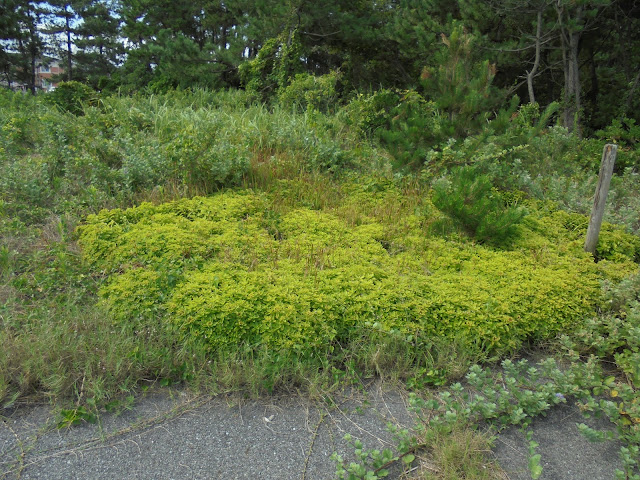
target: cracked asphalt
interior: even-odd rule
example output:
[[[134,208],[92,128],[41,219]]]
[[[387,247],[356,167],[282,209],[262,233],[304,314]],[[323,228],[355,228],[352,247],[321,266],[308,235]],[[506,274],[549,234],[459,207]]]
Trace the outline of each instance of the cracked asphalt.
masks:
[[[86,423],[63,429],[56,428],[57,417],[48,405],[30,405],[2,412],[0,431],[0,479],[98,479],[204,479],[327,480],[336,478],[336,466],[330,457],[334,451],[348,459],[354,450],[342,439],[346,433],[362,440],[367,448],[383,449],[394,445],[386,424],[410,427],[415,421],[402,392],[375,384],[364,390],[358,390],[340,397],[339,401],[328,403],[290,396],[256,400],[227,396],[202,396],[179,390],[161,389],[137,398],[132,408],[117,415],[103,412],[95,424]],[[543,480],[612,480],[619,463],[616,443],[589,443],[574,426],[584,420],[575,407],[561,405],[533,423],[534,438],[540,445],[536,451],[542,455]],[[528,468],[528,443],[523,432],[511,428],[496,436],[493,453],[505,472],[505,478],[519,480],[530,479]],[[391,472],[390,478],[412,478],[407,475],[398,470]],[[593,426],[606,427],[606,422],[596,422]]]

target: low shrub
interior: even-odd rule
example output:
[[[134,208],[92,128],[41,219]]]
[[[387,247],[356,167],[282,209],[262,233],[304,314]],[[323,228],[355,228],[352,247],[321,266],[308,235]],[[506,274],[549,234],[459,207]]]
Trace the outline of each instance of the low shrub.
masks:
[[[625,232],[611,224],[606,223],[602,225],[596,249],[596,258],[617,261],[625,261],[629,260],[637,262],[640,262],[640,237]]]
[[[604,221],[625,225],[630,232],[638,232],[640,228],[640,198],[637,187],[638,177],[637,164],[638,146],[630,136],[637,128],[630,122],[622,123],[614,121],[611,126],[598,134],[599,138],[581,139],[571,134],[564,127],[547,125],[559,107],[553,103],[541,113],[536,105],[521,106],[517,112],[505,119],[503,113],[487,125],[483,132],[462,139],[451,138],[445,143],[428,143],[420,154],[424,166],[420,176],[427,181],[433,181],[452,169],[462,166],[473,166],[479,173],[488,175],[494,185],[501,190],[521,190],[531,198],[555,201],[565,210],[585,214],[590,213],[603,149],[606,142],[620,141],[615,172],[608,195]]]
[[[296,75],[289,85],[282,89],[278,93],[278,100],[285,108],[302,110],[313,109],[327,113],[335,109],[337,105],[338,97],[336,87],[340,77],[339,73],[335,71],[324,75],[317,76],[304,73]]]
[[[262,105],[252,105],[247,95],[198,91],[191,93],[177,91],[150,97],[103,97],[95,104],[82,103],[83,115],[71,115],[51,102],[67,100],[62,88],[57,96],[33,98],[5,93],[0,98],[0,125],[0,164],[7,173],[0,180],[0,199],[6,203],[8,213],[29,221],[42,219],[42,208],[61,214],[70,208],[85,215],[106,206],[129,205],[137,197],[145,198],[154,192],[172,192],[165,196],[206,194],[243,184],[267,186],[279,177],[291,178],[320,171],[340,174],[350,167],[373,167],[386,163],[386,158],[374,147],[363,141],[349,137],[337,121],[315,109],[299,114],[275,104],[272,110]]]
[[[605,143],[615,143],[619,145],[615,166],[615,171],[622,174],[626,168],[640,168],[640,125],[636,125],[636,120],[627,117],[617,118],[617,117],[612,120],[610,125],[594,133],[598,139],[597,141],[601,146]]]
[[[434,102],[428,101],[415,90],[408,90],[403,93],[397,105],[391,111],[392,115],[389,128],[381,128],[377,132],[382,144],[387,148],[394,158],[394,167],[401,169],[407,168],[416,169],[423,167],[429,150],[446,136],[443,130],[443,122]]]
[[[3,166],[3,173],[0,177],[0,200],[3,204],[3,209],[10,215],[16,218],[29,223],[42,221],[47,214],[47,208],[53,200],[53,193],[50,188],[47,165],[42,158],[34,157],[24,157]]]
[[[137,317],[157,320],[174,326],[187,338],[197,338],[214,351],[223,351],[243,345],[305,355],[313,354],[371,332],[383,331],[424,339],[439,337],[461,339],[488,352],[512,351],[530,338],[549,338],[575,325],[592,312],[600,299],[599,279],[608,274],[579,249],[554,250],[554,240],[539,236],[546,253],[533,250],[495,251],[473,244],[455,244],[438,238],[427,239],[420,221],[395,232],[390,239],[382,218],[361,214],[355,226],[334,213],[297,208],[274,211],[266,195],[226,193],[209,198],[197,198],[154,206],[146,204],[133,209],[105,211],[90,217],[78,231],[85,256],[94,269],[110,276],[101,293],[104,303],[121,322],[128,323]],[[387,192],[370,192],[354,189],[353,195],[382,198]],[[634,267],[623,263],[620,269],[627,272]]]
[[[570,213],[560,209],[554,202],[539,202],[526,200],[527,209],[533,214],[525,218],[526,234],[522,237],[527,237],[518,241],[519,246],[531,246],[536,242],[535,235],[543,235],[546,239],[553,238],[556,242],[564,241],[564,248],[576,252],[584,247],[589,220],[588,216],[577,213]],[[611,263],[637,263],[640,259],[640,238],[636,235],[628,233],[621,227],[604,221],[601,228],[595,256],[597,261],[605,260]]]
[[[55,90],[47,94],[48,100],[63,111],[71,113],[75,115],[82,115],[84,110],[84,104],[94,102],[98,99],[98,94],[89,86],[76,81],[67,81],[59,83]]]
[[[400,98],[400,94],[388,89],[382,89],[369,94],[359,94],[355,97],[346,105],[341,110],[339,114],[344,118],[345,123],[354,129],[367,135],[375,134],[380,129],[390,129],[392,116],[391,111],[399,104]]]

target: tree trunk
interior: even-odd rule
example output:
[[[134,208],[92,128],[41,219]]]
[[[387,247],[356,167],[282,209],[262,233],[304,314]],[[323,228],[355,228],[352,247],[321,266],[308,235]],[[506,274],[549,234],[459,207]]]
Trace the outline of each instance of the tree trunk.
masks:
[[[623,113],[628,114],[632,106],[632,100],[633,102],[635,92],[637,88],[640,83],[640,70],[639,70],[636,76],[633,84],[628,94],[625,104],[625,109]]]
[[[33,48],[31,54],[31,62],[30,81],[29,88],[31,91],[32,95],[36,95],[36,65],[37,55]]]
[[[66,34],[67,38],[67,80],[70,81],[72,80],[72,50],[71,33],[70,22],[69,18],[70,16],[67,10],[68,6],[65,5]]]
[[[590,55],[590,78],[591,86],[589,91],[586,95],[588,99],[595,108],[599,94],[599,83],[597,73],[597,69],[595,59],[595,53],[592,44],[589,51]]]
[[[565,97],[567,105],[565,112],[565,120],[568,130],[580,135],[580,124],[581,96],[581,88],[579,74],[579,65],[578,58],[580,33],[571,33],[569,37],[568,66],[568,76],[566,77],[565,92]]]
[[[221,33],[220,46],[222,51],[226,50],[228,41],[228,32],[229,28],[226,24],[226,22],[224,22],[221,28]]]
[[[36,95],[36,64],[39,53],[36,41],[37,37],[36,28],[35,24],[30,19],[29,24],[29,36],[30,34],[29,43],[30,65],[30,75],[29,88],[31,91],[32,95]]]
[[[569,24],[582,25],[584,11],[582,5],[576,8],[575,15],[571,22],[567,13],[566,16],[562,4],[558,2],[557,7],[558,19],[560,27],[560,34],[562,46],[562,53],[565,82],[563,100],[564,105],[563,118],[564,126],[571,132],[581,136],[580,126],[581,90],[579,71],[579,44],[582,32],[574,26],[570,28]]]
[[[529,99],[530,103],[535,103],[535,96],[533,86],[533,78],[534,78],[540,63],[541,36],[542,22],[542,11],[540,10],[537,17],[536,41],[535,46],[535,59],[534,64],[532,68],[527,74],[527,83],[528,87]]]

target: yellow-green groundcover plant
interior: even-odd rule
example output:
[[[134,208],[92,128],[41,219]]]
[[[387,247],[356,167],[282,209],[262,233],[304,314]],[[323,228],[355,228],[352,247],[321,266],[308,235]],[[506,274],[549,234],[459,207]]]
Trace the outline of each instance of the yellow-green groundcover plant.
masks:
[[[275,205],[271,196],[249,192],[219,194],[208,198],[185,199],[155,206],[146,203],[132,209],[104,211],[89,217],[78,233],[86,260],[107,279],[100,294],[117,322],[133,327],[148,321],[174,328],[186,338],[200,340],[216,352],[246,346],[299,354],[312,354],[374,331],[396,332],[411,338],[457,338],[493,353],[517,349],[524,341],[549,338],[574,326],[593,313],[599,304],[602,279],[618,280],[638,268],[633,259],[640,247],[630,239],[631,255],[616,254],[614,261],[595,261],[583,252],[570,215],[542,209],[532,213],[522,227],[521,238],[510,250],[491,249],[457,237],[457,241],[427,234],[428,215],[419,212],[406,218],[402,229],[393,225],[399,220],[376,214],[376,205],[399,200],[393,191],[369,192],[357,188],[343,201],[352,207],[325,211]],[[618,231],[615,238],[634,238]],[[353,209],[361,209],[353,222]]]

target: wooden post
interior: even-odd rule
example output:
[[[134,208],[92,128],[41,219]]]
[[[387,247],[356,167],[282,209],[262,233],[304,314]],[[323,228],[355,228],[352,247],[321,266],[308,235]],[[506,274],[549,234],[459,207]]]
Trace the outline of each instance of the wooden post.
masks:
[[[608,144],[604,147],[598,182],[596,189],[592,211],[587,232],[584,250],[594,255],[598,241],[601,226],[604,213],[606,198],[608,193],[613,171],[615,161],[617,154],[617,145],[613,144]]]

